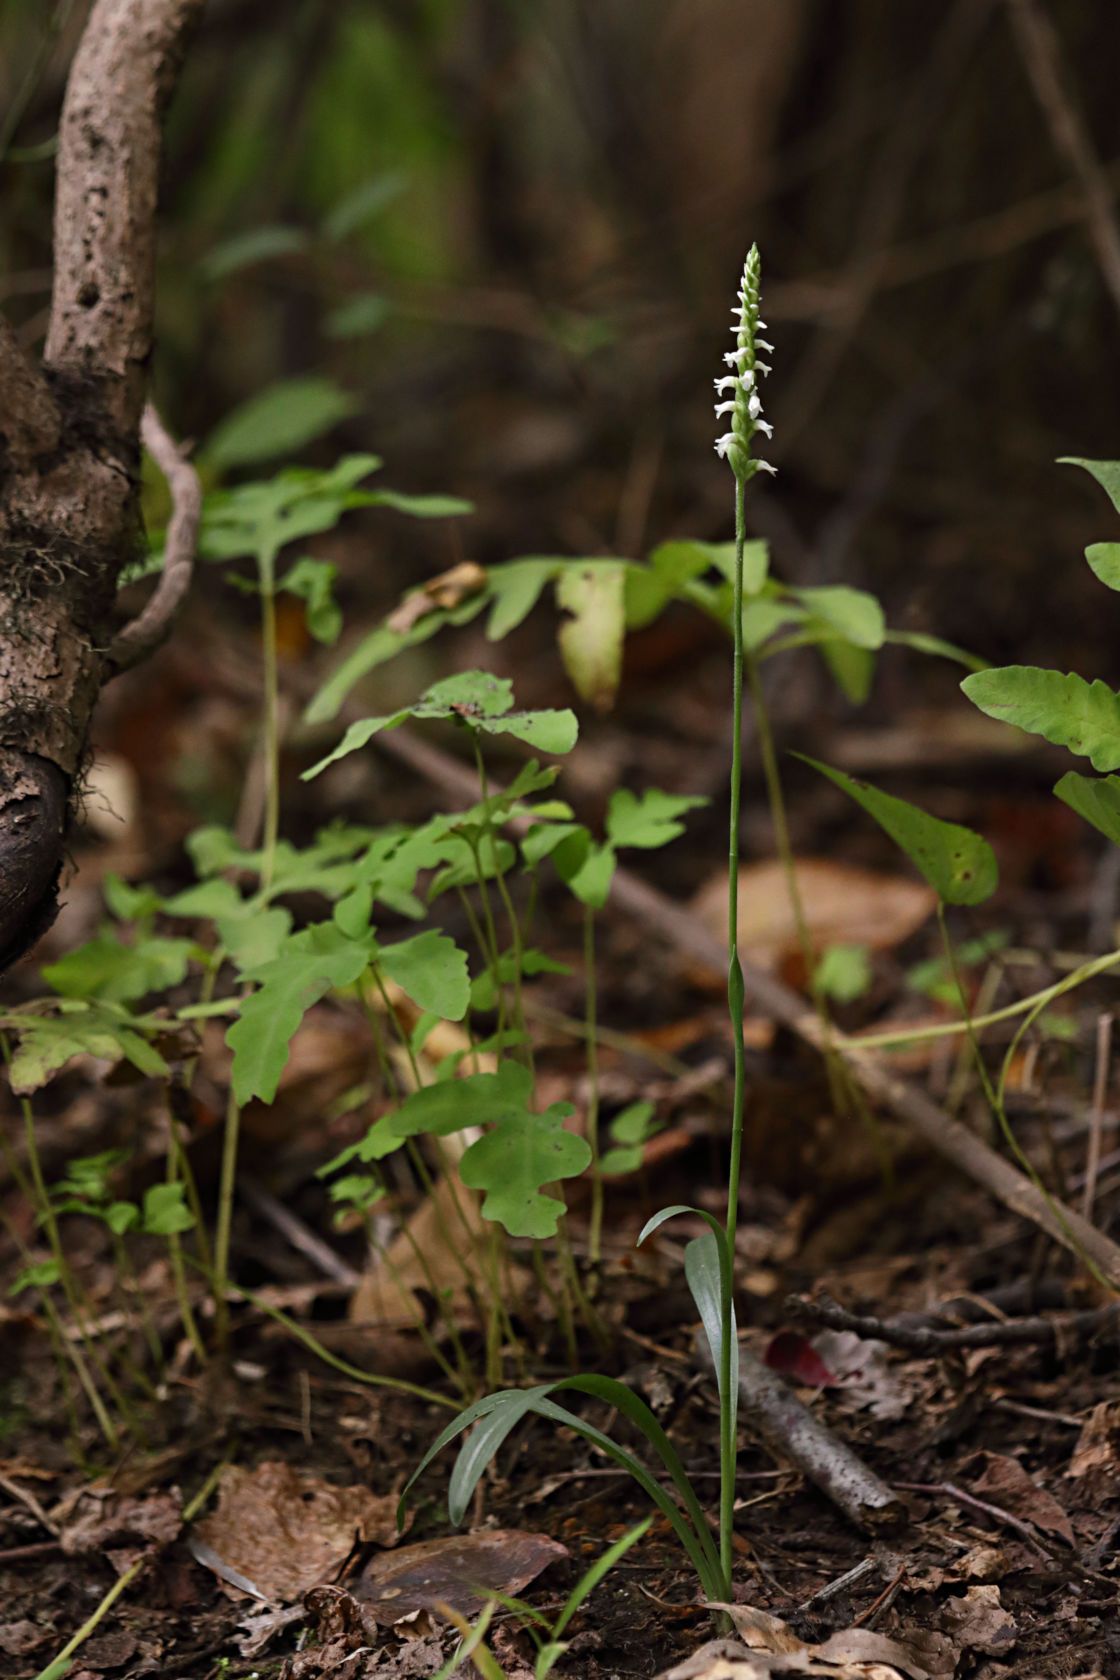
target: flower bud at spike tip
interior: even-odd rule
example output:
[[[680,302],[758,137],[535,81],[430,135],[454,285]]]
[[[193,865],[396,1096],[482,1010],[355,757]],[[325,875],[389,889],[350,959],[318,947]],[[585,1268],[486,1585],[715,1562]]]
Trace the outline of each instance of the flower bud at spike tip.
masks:
[[[756,348],[772,350],[771,345],[757,338],[758,329],[764,325],[759,318],[759,289],[760,261],[757,246],[753,244],[745,262],[738,302],[731,312],[738,319],[735,327],[736,349],[724,355],[723,361],[733,372],[714,381],[717,397],[731,392],[731,397],[714,405],[717,418],[731,415],[731,429],[717,439],[715,446],[718,456],[727,460],[737,478],[745,484],[758,470],[774,474],[775,468],[768,463],[751,458],[751,446],[755,431],[772,436],[772,428],[763,417],[757,379],[770,371],[769,365],[756,360]]]

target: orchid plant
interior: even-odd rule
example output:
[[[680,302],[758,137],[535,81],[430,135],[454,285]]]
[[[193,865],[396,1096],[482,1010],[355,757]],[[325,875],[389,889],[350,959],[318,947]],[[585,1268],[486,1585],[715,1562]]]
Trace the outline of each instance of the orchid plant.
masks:
[[[760,258],[753,244],[745,262],[736,307],[735,347],[723,358],[730,371],[716,380],[716,419],[731,415],[730,428],[715,442],[718,455],[729,463],[735,478],[735,550],[731,623],[733,637],[731,806],[729,848],[729,954],[728,997],[734,1044],[734,1074],[726,1216],[722,1223],[708,1211],[678,1204],[662,1209],[644,1225],[638,1244],[669,1219],[682,1213],[702,1219],[710,1229],[687,1244],[685,1273],[707,1337],[717,1375],[720,1406],[720,1500],[718,1548],[681,1460],[649,1408],[622,1381],[589,1372],[530,1389],[497,1391],[469,1407],[441,1432],[422,1460],[401,1497],[443,1447],[475,1425],[459,1452],[448,1491],[451,1520],[461,1521],[485,1467],[521,1418],[535,1413],[574,1430],[631,1473],[669,1521],[692,1562],[710,1601],[730,1601],[737,1437],[738,1348],[733,1300],[733,1266],[741,1168],[745,1071],[743,1024],[744,980],[737,946],[740,791],[742,777],[743,625],[746,486],[758,472],[776,470],[752,454],[755,433],[772,434],[763,414],[757,381],[771,369],[756,354],[772,347],[760,338]],[[559,1388],[569,1388],[606,1401],[639,1428],[660,1459],[680,1499],[680,1505],[640,1460],[597,1428],[549,1398]]]

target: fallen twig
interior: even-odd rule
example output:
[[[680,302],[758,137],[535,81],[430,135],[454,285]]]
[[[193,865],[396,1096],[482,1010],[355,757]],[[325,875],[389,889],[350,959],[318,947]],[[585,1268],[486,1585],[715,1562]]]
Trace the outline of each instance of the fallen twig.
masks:
[[[1120,1321],[1120,1303],[1110,1303],[1102,1307],[1067,1315],[1058,1320],[1037,1316],[1008,1321],[1002,1320],[945,1329],[929,1326],[918,1326],[851,1312],[824,1295],[815,1299],[792,1295],[786,1298],[785,1309],[790,1315],[895,1346],[917,1354],[934,1356],[956,1350],[991,1346],[1032,1345],[1064,1340],[1070,1335],[1087,1335]]]
[[[907,1511],[890,1487],[878,1478],[846,1445],[827,1430],[778,1375],[758,1360],[748,1348],[739,1346],[739,1418],[746,1427],[772,1454],[793,1465],[820,1489],[854,1523],[873,1534],[887,1533],[906,1525]],[[697,1357],[709,1370],[715,1370],[706,1338],[698,1333],[693,1347]]]

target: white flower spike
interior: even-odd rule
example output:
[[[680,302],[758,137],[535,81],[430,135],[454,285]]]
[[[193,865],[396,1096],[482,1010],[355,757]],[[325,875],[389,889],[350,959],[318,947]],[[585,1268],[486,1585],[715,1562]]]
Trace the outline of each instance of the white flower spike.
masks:
[[[760,328],[765,329],[759,318],[759,285],[760,263],[757,246],[752,246],[745,263],[738,302],[730,312],[737,318],[735,350],[724,354],[723,361],[732,373],[714,381],[717,397],[731,391],[732,399],[715,404],[716,418],[732,415],[731,430],[717,438],[715,446],[718,455],[729,462],[737,479],[744,485],[758,470],[773,474],[776,470],[771,464],[752,458],[751,447],[755,431],[772,436],[772,427],[762,416],[762,406],[757,386],[758,378],[770,371],[769,365],[756,360],[756,349],[772,350],[772,346],[756,336]]]

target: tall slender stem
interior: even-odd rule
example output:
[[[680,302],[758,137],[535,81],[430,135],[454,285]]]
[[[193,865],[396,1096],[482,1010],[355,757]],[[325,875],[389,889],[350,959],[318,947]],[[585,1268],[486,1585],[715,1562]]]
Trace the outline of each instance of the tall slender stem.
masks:
[[[733,1301],[733,1278],[742,1148],[745,1085],[744,980],[738,952],[738,905],[739,843],[742,769],[743,642],[742,623],[743,593],[743,556],[745,537],[745,484],[737,474],[735,498],[735,558],[733,604],[732,751],[730,798],[728,911],[728,999],[732,1032],[734,1068],[726,1225],[727,1264],[721,1268],[720,1425],[720,1558],[725,1588],[730,1594],[737,1437],[737,1394],[733,1385],[735,1323]]]
[[[589,1257],[592,1265],[598,1265],[601,1259],[601,1242],[604,1202],[603,1178],[600,1168],[599,1125],[599,1102],[600,1098],[597,1031],[597,1009],[594,907],[589,904],[584,904],[584,938],[583,945],[586,1009],[586,1049],[588,1088],[586,1135],[591,1154],[591,1208],[589,1226]]]

